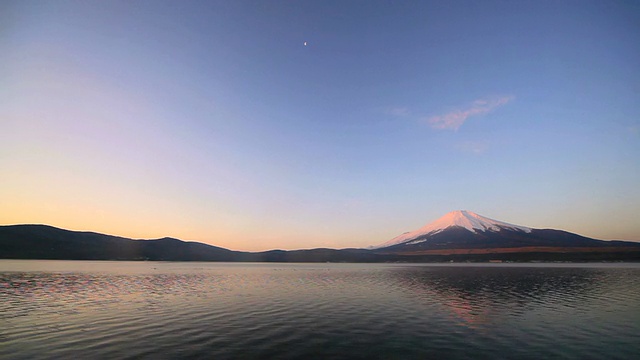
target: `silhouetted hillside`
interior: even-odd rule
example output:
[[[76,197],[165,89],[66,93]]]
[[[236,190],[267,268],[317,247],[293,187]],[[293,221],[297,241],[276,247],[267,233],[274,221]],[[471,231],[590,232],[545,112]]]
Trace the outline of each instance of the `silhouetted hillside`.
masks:
[[[640,261],[640,243],[618,241],[608,242],[579,237],[573,234],[551,230],[540,230],[565,239],[559,242],[562,246],[551,246],[549,241],[534,240],[528,247],[523,246],[523,239],[486,239],[487,243],[478,248],[477,239],[467,239],[468,234],[460,232],[458,237],[437,240],[430,246],[394,246],[377,250],[355,249],[315,249],[286,251],[276,250],[255,253],[235,251],[196,242],[186,242],[178,239],[168,238],[148,240],[137,240],[91,232],[70,231],[45,225],[10,225],[0,227],[0,259],[112,260],[194,261],[295,262],[449,262],[502,260],[509,261]]]

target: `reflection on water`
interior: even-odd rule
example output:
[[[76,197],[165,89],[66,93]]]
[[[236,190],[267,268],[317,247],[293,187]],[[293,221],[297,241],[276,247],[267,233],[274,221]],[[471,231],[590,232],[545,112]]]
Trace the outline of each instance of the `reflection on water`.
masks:
[[[471,326],[496,321],[504,321],[501,317],[505,315],[516,317],[533,310],[542,304],[548,312],[561,299],[561,307],[574,308],[580,303],[600,294],[599,289],[603,287],[606,279],[605,273],[596,269],[582,268],[534,268],[512,267],[466,267],[436,267],[416,269],[412,268],[390,273],[398,284],[405,288],[407,293],[430,303],[436,301],[451,312],[453,318],[459,320],[461,324]]]
[[[27,261],[0,261],[0,358],[65,358],[75,356],[86,358],[367,358],[531,358],[632,358],[640,352],[640,300],[640,265],[525,266],[502,265],[456,266],[367,264],[242,264],[196,263]]]

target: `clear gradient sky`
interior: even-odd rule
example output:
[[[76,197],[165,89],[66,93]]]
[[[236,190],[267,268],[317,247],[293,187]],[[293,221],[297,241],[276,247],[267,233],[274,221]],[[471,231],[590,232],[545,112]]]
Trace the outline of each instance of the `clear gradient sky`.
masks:
[[[41,223],[74,230],[86,230],[137,238],[177,237],[239,250],[361,247],[382,243],[405,231],[414,230],[452,210],[466,209],[494,219],[536,228],[557,228],[596,238],[640,240],[640,2],[630,1],[45,1],[0,1],[0,224]]]

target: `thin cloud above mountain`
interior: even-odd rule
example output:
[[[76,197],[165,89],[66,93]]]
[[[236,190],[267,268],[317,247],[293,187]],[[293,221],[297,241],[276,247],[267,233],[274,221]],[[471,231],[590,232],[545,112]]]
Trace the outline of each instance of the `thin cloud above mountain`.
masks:
[[[489,113],[513,100],[515,97],[511,95],[494,98],[479,99],[472,102],[471,105],[455,109],[447,113],[433,116],[426,119],[426,121],[433,129],[450,130],[457,130],[471,117]]]

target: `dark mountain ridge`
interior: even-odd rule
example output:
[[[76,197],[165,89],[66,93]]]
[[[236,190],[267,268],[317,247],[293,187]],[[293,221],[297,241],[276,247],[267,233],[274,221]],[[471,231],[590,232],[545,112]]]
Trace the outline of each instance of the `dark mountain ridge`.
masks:
[[[569,260],[573,261],[626,260],[640,261],[640,243],[621,241],[601,241],[558,230],[534,230],[529,233],[520,232],[512,233],[508,230],[492,231],[475,234],[463,228],[453,227],[430,236],[427,242],[414,239],[415,244],[399,244],[377,249],[339,249],[273,250],[261,252],[241,252],[196,242],[191,242],[167,237],[158,239],[138,240],[92,232],[72,231],[45,225],[0,225],[0,259],[105,260],[199,261],[254,262],[428,262],[451,261],[487,261],[493,259],[520,261],[539,260],[546,261]],[[522,251],[512,250],[520,247]]]
[[[238,252],[196,242],[186,242],[178,239],[168,238],[145,240],[137,240],[91,232],[82,232],[65,230],[46,225],[15,225],[11,226],[0,226],[0,258],[64,259],[83,260],[135,260],[204,261],[231,261]]]

